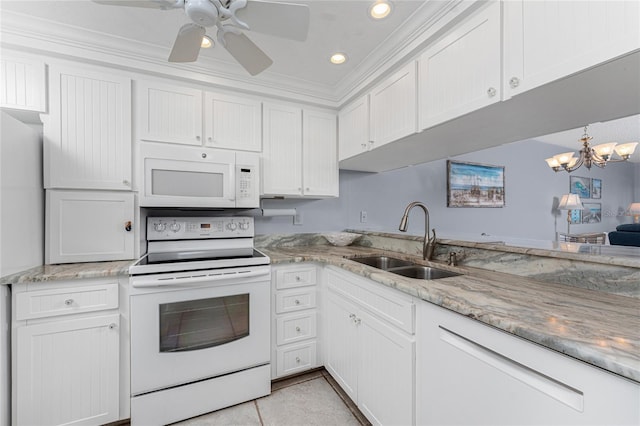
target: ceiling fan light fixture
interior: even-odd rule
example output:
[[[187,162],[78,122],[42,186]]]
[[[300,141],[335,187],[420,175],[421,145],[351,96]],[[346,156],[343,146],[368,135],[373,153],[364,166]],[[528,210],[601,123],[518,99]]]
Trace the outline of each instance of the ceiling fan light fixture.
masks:
[[[391,5],[388,1],[384,0],[379,0],[374,2],[369,9],[369,13],[372,18],[376,20],[386,18],[390,14],[392,9]]]
[[[202,39],[201,48],[211,48],[213,45],[214,47],[214,42],[212,38],[207,35],[204,35]]]
[[[334,53],[330,58],[330,62],[333,64],[339,65],[344,63],[348,60],[346,54],[342,53]]]

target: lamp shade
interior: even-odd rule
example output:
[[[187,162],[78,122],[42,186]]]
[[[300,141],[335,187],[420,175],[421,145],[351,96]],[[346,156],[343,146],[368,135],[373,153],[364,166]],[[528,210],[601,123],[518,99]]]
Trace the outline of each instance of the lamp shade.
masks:
[[[634,202],[629,205],[627,209],[630,215],[640,215],[640,202]]]
[[[581,201],[579,196],[576,194],[564,194],[561,198],[557,209],[564,210],[569,210],[578,209],[582,210],[584,208]]]

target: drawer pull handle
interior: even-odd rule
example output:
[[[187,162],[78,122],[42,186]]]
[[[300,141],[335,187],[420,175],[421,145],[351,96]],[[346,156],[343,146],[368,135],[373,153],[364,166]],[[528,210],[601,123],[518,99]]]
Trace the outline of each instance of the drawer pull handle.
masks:
[[[116,324],[114,323],[110,323],[112,324],[109,324],[108,328],[112,330],[116,328]]]
[[[64,303],[65,303],[65,305],[69,306],[73,304],[74,300],[72,299],[66,299]]]
[[[295,330],[297,331],[295,332],[300,332],[301,330],[299,326],[297,326]]]
[[[296,357],[296,363],[300,363],[301,361],[302,360],[298,357]]]
[[[297,305],[301,304],[299,303],[301,302],[297,299],[293,302]]]

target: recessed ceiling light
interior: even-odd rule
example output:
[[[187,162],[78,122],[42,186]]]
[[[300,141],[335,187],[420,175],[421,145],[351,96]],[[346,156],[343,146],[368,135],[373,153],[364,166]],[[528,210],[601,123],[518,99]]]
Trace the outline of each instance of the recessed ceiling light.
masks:
[[[385,0],[378,0],[370,7],[369,12],[371,17],[375,19],[382,19],[388,16],[391,12],[391,4]]]
[[[346,55],[343,53],[336,53],[332,55],[330,59],[330,62],[334,64],[343,64],[347,59]]]
[[[213,40],[208,36],[206,35],[202,37],[201,47],[204,48],[209,48],[213,46],[214,44]]]

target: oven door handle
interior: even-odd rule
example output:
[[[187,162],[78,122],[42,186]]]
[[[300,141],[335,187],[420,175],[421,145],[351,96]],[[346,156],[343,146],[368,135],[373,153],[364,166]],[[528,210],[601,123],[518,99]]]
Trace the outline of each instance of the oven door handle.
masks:
[[[225,273],[212,273],[196,274],[189,276],[179,276],[163,278],[136,278],[131,282],[132,287],[140,288],[151,287],[162,287],[171,286],[200,283],[201,282],[215,282],[261,276],[269,277],[269,269],[261,269],[256,271]]]

